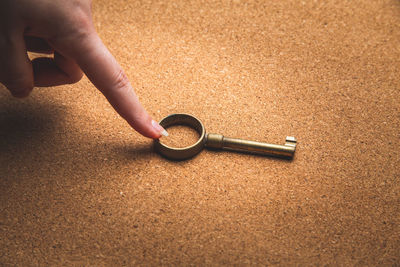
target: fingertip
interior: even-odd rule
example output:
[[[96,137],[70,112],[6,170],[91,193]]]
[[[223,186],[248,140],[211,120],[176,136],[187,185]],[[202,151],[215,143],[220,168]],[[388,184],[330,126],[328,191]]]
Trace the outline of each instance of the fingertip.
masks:
[[[156,121],[152,120],[151,123],[153,128],[156,132],[158,136],[157,138],[160,138],[162,136],[167,136],[169,135],[167,131],[158,123]]]
[[[137,132],[145,137],[153,139],[158,139],[162,137],[162,132],[165,131],[162,127],[158,125],[159,124],[150,118],[144,119],[142,117],[142,120],[137,120],[130,122],[128,121],[132,128],[134,128]],[[160,127],[162,128],[160,130],[159,126]]]
[[[33,89],[33,85],[32,81],[29,80],[31,79],[22,79],[18,81],[14,81],[11,83],[5,83],[5,85],[13,96],[17,98],[24,98],[28,97]]]
[[[19,91],[12,91],[10,90],[12,96],[16,98],[21,98],[19,99],[25,98],[29,96],[32,90],[33,89],[27,89],[29,90]]]
[[[79,69],[75,72],[70,74],[72,75],[68,76],[70,77],[69,82],[69,84],[73,84],[79,82],[83,77],[83,72]]]
[[[158,133],[154,133],[148,136],[146,136],[152,139],[158,139],[162,137],[162,134]]]

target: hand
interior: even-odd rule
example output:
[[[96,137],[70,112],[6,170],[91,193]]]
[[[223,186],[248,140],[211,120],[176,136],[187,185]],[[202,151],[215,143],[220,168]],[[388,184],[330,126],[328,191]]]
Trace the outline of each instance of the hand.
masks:
[[[152,138],[159,138],[162,133],[166,134],[164,129],[152,120],[140,103],[128,79],[115,59],[101,41],[94,28],[91,16],[91,0],[0,0],[0,80],[10,91],[15,97],[27,97],[32,90],[34,86],[53,86],[77,82],[82,78],[82,70],[91,81],[104,95],[119,114],[135,129],[144,136]],[[31,62],[27,55],[27,51],[55,54],[53,58],[44,57],[35,59]]]

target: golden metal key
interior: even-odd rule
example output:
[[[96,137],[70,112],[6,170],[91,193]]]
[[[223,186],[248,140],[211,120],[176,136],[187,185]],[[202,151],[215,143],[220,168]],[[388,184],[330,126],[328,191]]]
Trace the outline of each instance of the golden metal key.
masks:
[[[211,133],[207,134],[203,125],[199,119],[191,115],[185,114],[172,114],[162,119],[159,124],[165,128],[175,125],[185,125],[194,129],[199,133],[200,137],[195,144],[186,147],[180,148],[171,147],[164,144],[158,139],[155,140],[155,149],[162,155],[170,159],[181,160],[192,157],[200,152],[205,147],[212,149],[225,149],[243,152],[255,153],[265,155],[292,159],[296,149],[296,138],[288,136],[284,145],[279,145],[253,141],[238,139],[224,137],[223,135]]]
[[[276,156],[280,157],[293,158],[296,147],[296,139],[290,136],[286,137],[286,141],[285,145],[279,145],[240,139],[230,138],[224,137],[223,135],[210,133],[206,135],[206,141],[205,145],[207,148],[222,149],[254,153],[271,156]]]

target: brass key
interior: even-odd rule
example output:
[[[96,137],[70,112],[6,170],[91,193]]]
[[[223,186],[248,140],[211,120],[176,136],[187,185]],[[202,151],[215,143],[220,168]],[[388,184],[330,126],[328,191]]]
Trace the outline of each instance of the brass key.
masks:
[[[171,147],[164,144],[158,139],[154,140],[155,149],[162,155],[170,159],[179,160],[187,159],[197,154],[205,147],[213,149],[225,149],[243,152],[255,153],[265,155],[292,159],[296,149],[296,138],[288,136],[284,145],[278,145],[246,140],[230,138],[225,137],[219,134],[207,134],[203,125],[200,120],[193,116],[188,114],[172,114],[162,119],[159,123],[162,127],[166,128],[173,125],[185,125],[194,129],[199,133],[200,137],[195,144],[186,147],[180,148]]]
[[[296,147],[296,139],[290,136],[286,137],[286,141],[285,145],[279,145],[240,139],[230,138],[224,137],[223,135],[210,133],[206,135],[206,141],[205,146],[209,148],[218,149],[226,149],[230,150],[254,153],[271,156],[275,156],[289,158],[293,158]]]

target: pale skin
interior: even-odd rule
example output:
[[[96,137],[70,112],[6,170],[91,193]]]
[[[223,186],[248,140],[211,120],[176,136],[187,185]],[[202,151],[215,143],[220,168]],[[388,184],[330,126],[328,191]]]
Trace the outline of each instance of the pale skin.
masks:
[[[90,80],[103,94],[118,113],[136,130],[141,134],[150,138],[159,138],[163,132],[163,128],[153,121],[139,101],[127,77],[116,60],[105,46],[95,31],[92,20],[90,0],[0,0],[0,82],[10,91],[13,96],[20,98],[27,97],[35,86],[44,87],[75,83],[81,79],[84,73]],[[52,58],[44,57],[35,59],[32,61],[28,58],[27,51],[37,52],[47,54],[54,54]]]

